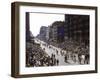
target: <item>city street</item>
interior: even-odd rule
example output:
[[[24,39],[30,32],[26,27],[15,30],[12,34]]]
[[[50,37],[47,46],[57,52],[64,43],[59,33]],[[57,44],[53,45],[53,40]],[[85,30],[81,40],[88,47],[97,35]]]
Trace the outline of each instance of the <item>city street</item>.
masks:
[[[56,59],[60,60],[59,61],[59,65],[65,65],[72,64],[70,65],[75,64],[79,64],[76,62],[77,63],[73,62],[73,60],[68,60],[67,63],[64,61],[65,57],[64,59],[65,56],[63,55],[66,54],[66,51],[62,50],[61,49],[51,45],[48,45],[47,43],[36,38],[34,38],[35,43],[41,44],[40,45],[40,47],[50,56],[53,54],[55,54]],[[63,53],[63,54],[61,54],[61,50]]]

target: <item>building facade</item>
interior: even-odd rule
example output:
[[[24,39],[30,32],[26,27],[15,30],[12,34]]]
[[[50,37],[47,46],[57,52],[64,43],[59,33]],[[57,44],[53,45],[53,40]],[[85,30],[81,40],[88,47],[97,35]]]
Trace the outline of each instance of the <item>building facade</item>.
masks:
[[[48,30],[48,27],[44,26],[41,26],[39,34],[35,37],[39,38],[41,40],[46,41],[48,37],[49,36],[46,36],[50,34],[47,34]]]
[[[30,21],[29,16],[29,12],[26,12],[26,20],[25,18],[26,22],[26,41],[30,41],[30,28],[29,19]]]
[[[65,33],[64,30],[65,30],[64,27],[64,22],[62,21],[57,21],[53,23],[50,27],[50,39],[54,42],[63,42],[64,40]]]
[[[79,42],[84,42],[85,44],[89,44],[89,16],[87,15],[70,15],[66,14],[65,17],[65,25],[67,29],[66,33],[67,31],[66,36],[68,36],[69,39],[75,40]]]

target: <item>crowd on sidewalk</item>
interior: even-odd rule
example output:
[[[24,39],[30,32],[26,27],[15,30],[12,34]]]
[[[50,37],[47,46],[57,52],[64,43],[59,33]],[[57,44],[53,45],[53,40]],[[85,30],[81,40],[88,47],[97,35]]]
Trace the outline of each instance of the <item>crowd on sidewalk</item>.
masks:
[[[59,64],[59,60],[57,59],[56,58],[54,54],[53,53],[50,57],[46,52],[45,54],[45,51],[40,48],[39,44],[35,44],[34,42],[34,44],[30,43],[25,44],[27,45],[26,48],[26,67],[33,67],[46,66],[58,66]]]
[[[65,62],[67,62],[67,60],[73,60],[71,61],[76,62],[80,64],[89,64],[90,59],[89,48],[89,44],[86,44],[82,42],[78,42],[73,40],[67,40],[61,43],[51,42],[49,44],[53,45],[54,46],[62,49],[62,51],[60,52],[63,56],[64,53],[65,58]],[[65,51],[66,51],[66,53],[62,52]]]
[[[59,48],[61,49],[60,54],[60,55],[64,56],[64,61],[67,63],[72,64],[76,63],[81,64],[89,64],[90,59],[89,50],[89,45],[85,45],[84,43],[80,43],[70,40],[63,42],[56,45],[56,43],[53,44],[53,42],[48,44],[49,43],[43,44],[46,46],[50,49],[54,49],[51,47],[54,46]],[[27,42],[26,45],[26,66],[28,67],[32,67],[47,66],[58,66],[59,64],[59,59],[57,59],[55,53],[52,53],[50,57],[45,51],[45,47],[43,50],[40,46],[40,44],[33,43]],[[59,50],[55,49],[56,50],[56,54],[58,55],[58,51]],[[49,46],[50,45],[51,45],[53,46]]]

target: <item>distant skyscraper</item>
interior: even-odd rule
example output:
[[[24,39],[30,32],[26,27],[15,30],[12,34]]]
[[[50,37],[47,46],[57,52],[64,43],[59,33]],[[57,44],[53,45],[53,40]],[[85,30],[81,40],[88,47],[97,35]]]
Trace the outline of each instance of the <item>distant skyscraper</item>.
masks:
[[[50,36],[49,38],[50,34],[50,26],[48,26],[46,30],[46,40],[49,40]]]
[[[37,38],[39,38],[41,40],[45,41],[47,36],[47,31],[48,27],[44,26],[41,26],[39,34],[38,33]]]

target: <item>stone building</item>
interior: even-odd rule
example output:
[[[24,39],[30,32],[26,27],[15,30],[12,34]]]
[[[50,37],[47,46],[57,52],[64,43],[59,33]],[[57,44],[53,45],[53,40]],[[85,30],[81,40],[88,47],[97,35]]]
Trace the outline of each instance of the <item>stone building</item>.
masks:
[[[41,26],[39,34],[38,33],[37,38],[39,38],[41,40],[46,41],[47,35],[48,27],[44,26]]]
[[[50,27],[50,34],[49,32],[51,41],[55,42],[59,42],[57,43],[62,42],[64,41],[64,35],[65,37],[64,32],[64,22],[62,21],[57,21],[53,23]]]

